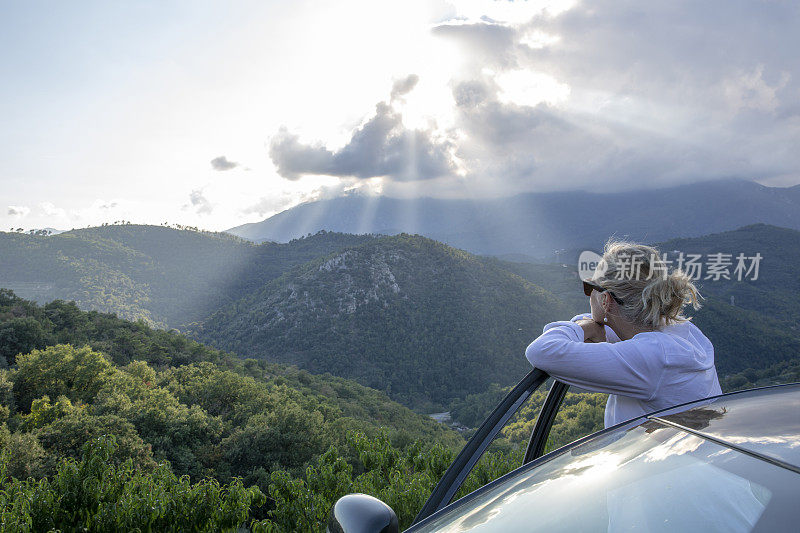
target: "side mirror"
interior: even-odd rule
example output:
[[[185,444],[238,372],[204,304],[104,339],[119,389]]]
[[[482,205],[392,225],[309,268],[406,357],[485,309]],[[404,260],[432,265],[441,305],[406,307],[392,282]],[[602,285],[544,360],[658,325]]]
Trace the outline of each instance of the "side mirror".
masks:
[[[376,498],[363,494],[349,494],[336,501],[328,516],[327,533],[399,533],[399,523],[396,514],[388,505]]]

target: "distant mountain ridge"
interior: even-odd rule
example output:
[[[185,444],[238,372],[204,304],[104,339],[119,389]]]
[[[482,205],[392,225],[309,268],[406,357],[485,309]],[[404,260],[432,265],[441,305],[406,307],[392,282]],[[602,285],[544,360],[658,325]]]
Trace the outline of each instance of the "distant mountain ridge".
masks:
[[[763,314],[800,332],[800,274],[800,231],[761,224],[755,224],[732,231],[687,239],[672,239],[660,245],[662,251],[677,250],[708,256],[716,253],[730,254],[730,279],[702,279],[697,282],[702,294],[716,297],[732,306],[746,308]],[[758,253],[761,257],[757,279],[754,271],[739,281],[733,271],[738,253],[752,258]]]
[[[344,247],[368,241],[374,237],[336,234],[322,234],[284,244],[268,243],[259,246],[229,234],[172,229],[167,227],[125,224],[74,230],[50,236],[0,232],[0,286],[14,290],[21,296],[43,302],[55,299],[75,300],[82,308],[117,313],[128,319],[143,319],[153,325],[176,327],[200,320],[220,307],[242,297],[290,268]]]
[[[553,251],[559,249],[598,249],[610,235],[627,236],[637,241],[657,242],[680,237],[692,237],[729,230],[755,223],[763,223],[800,230],[800,185],[786,188],[768,187],[746,180],[719,180],[659,189],[604,194],[600,183],[596,193],[578,192],[529,193],[501,199],[451,200],[424,198],[409,200],[384,197],[350,196],[301,204],[262,221],[231,228],[229,233],[258,242],[267,240],[282,242],[323,229],[347,233],[419,234],[474,253],[494,255],[521,254],[543,259],[553,257]]]

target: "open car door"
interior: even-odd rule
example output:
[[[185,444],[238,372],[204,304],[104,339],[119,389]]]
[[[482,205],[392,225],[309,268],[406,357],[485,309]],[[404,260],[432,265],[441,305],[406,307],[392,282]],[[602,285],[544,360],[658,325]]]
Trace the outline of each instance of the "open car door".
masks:
[[[416,517],[412,525],[419,522],[448,505],[469,474],[497,435],[501,431],[508,421],[524,404],[536,390],[542,386],[549,377],[547,373],[534,368],[507,395],[483,423],[472,438],[465,446],[445,473]],[[543,455],[549,434],[560,406],[569,387],[559,381],[555,381],[543,405],[531,435],[523,461],[523,465]]]

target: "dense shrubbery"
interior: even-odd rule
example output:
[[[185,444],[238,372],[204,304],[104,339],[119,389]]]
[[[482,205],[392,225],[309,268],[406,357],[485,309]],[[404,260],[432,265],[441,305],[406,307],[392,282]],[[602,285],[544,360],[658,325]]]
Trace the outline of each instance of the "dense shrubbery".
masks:
[[[131,458],[121,463],[114,460],[118,457],[118,447],[113,437],[100,437],[84,444],[80,459],[63,459],[51,477],[22,480],[9,476],[8,466],[12,459],[4,452],[0,461],[0,531],[20,532],[27,531],[88,531],[92,532],[135,531],[232,531],[247,523],[250,509],[262,506],[267,498],[257,487],[245,488],[240,479],[235,479],[223,486],[211,478],[193,483],[186,477],[176,476],[165,462],[143,471]]]
[[[783,361],[758,370],[750,368],[742,372],[725,377],[721,382],[723,391],[728,392],[758,387],[800,382],[800,360],[791,360],[789,361]]]
[[[293,530],[292,524],[302,524],[304,529],[322,531],[327,511],[337,498],[348,493],[359,492],[373,495],[390,505],[398,515],[402,527],[407,527],[419,511],[438,481],[455,457],[455,451],[440,445],[427,446],[417,443],[402,450],[393,448],[384,435],[371,439],[359,434],[349,434],[344,448],[331,448],[300,476],[294,477],[284,472],[273,473],[269,488],[271,497],[276,499],[277,509],[270,514],[269,523],[287,531]],[[455,498],[461,497],[520,466],[524,452],[539,410],[546,396],[546,391],[537,391],[501,433],[467,478]],[[606,394],[568,393],[552,429],[545,451],[549,452],[602,428]],[[343,458],[355,455],[359,460],[350,463]]]
[[[81,311],[75,303],[56,300],[41,306],[18,297],[6,289],[0,289],[0,356],[4,357],[8,365],[12,365],[17,354],[61,343],[68,343],[78,346],[88,345],[109,355],[115,364],[126,364],[135,360],[141,360],[157,366],[174,366],[202,361],[220,362],[229,365],[236,364],[237,359],[196,342],[174,332],[154,329],[142,321],[133,322],[117,318],[114,314]]]
[[[71,304],[56,302],[40,307],[0,290],[0,328],[21,318],[41,332],[41,341],[23,346],[22,351],[63,340],[87,345],[58,344],[7,354],[12,368],[0,371],[0,447],[5,463],[3,480],[15,490],[43,491],[64,473],[64,461],[81,462],[84,444],[112,435],[116,444],[107,448],[106,464],[137,473],[136,483],[158,482],[167,472],[203,487],[251,487],[251,494],[269,494],[271,480],[299,476],[331,447],[343,450],[342,461],[357,464],[357,451],[347,445],[346,434],[354,432],[367,439],[380,435],[380,446],[390,445],[397,454],[417,441],[455,451],[464,441],[454,432],[395,403],[384,394],[334,376],[317,376],[289,367],[251,360],[244,361],[171,333],[152,330],[143,323],[132,323],[94,312],[84,313]],[[278,492],[266,499],[238,500],[237,520],[263,520],[274,507]],[[12,502],[10,512],[20,520],[37,510],[18,510]],[[87,509],[83,516],[63,519],[76,525],[97,510]],[[189,505],[188,501],[176,500],[175,505]]]
[[[58,344],[17,357],[15,368],[0,372],[0,395],[5,423],[0,431],[5,497],[0,503],[12,530],[23,524],[32,530],[85,527],[91,531],[142,529],[165,530],[167,524],[182,530],[230,528],[253,519],[257,530],[316,530],[335,499],[348,492],[359,491],[379,496],[395,507],[406,524],[412,519],[455,454],[460,438],[398,406],[391,412],[374,405],[374,416],[385,419],[386,427],[379,430],[375,422],[345,415],[359,414],[344,404],[327,403],[283,384],[265,383],[206,362],[157,371],[140,360],[118,368],[98,351]],[[466,483],[471,490],[519,465],[520,454],[490,454]],[[331,392],[357,393],[342,380],[332,379]],[[311,376],[298,378],[311,384]]]
[[[550,451],[603,428],[603,418],[607,394],[579,392],[568,392],[562,403],[551,430],[546,449]],[[526,446],[541,408],[547,396],[547,386],[543,386],[540,390],[534,392],[501,432],[494,446],[509,449],[517,449]],[[511,387],[502,388],[493,384],[485,393],[470,395],[466,399],[452,403],[451,414],[456,421],[470,427],[477,427],[500,402],[503,397],[510,391]]]
[[[348,436],[344,451],[332,447],[299,477],[293,477],[286,472],[274,473],[269,487],[270,495],[276,502],[276,508],[262,525],[276,526],[282,531],[322,531],[327,514],[336,499],[346,494],[357,492],[373,495],[388,504],[397,514],[402,528],[408,527],[427,499],[438,481],[455,458],[454,451],[440,445],[429,446],[418,442],[401,450],[394,448],[384,434],[371,439],[359,433],[353,433]],[[468,477],[456,497],[464,495],[508,472],[521,464],[522,453],[488,453]],[[344,458],[354,454],[358,458],[350,463]]]
[[[209,474],[223,481],[235,476],[244,477],[247,483],[260,483],[265,490],[269,472],[279,467],[297,473],[310,460],[331,445],[340,444],[349,428],[374,434],[382,426],[399,445],[421,437],[455,446],[461,439],[446,429],[389,401],[386,397],[336,378],[325,381],[298,373],[297,379],[308,384],[297,389],[289,386],[285,377],[258,379],[220,368],[207,362],[158,371],[141,361],[115,367],[101,352],[66,345],[58,345],[19,356],[12,371],[2,371],[0,390],[6,390],[2,411],[14,436],[29,435],[45,451],[45,457],[77,456],[81,443],[99,433],[111,432],[120,436],[118,452],[142,465],[154,460],[169,460],[175,473],[198,478]],[[25,466],[25,471],[51,473],[52,461],[44,460]],[[329,396],[309,391],[314,382],[327,386]],[[338,392],[356,398],[338,400]]]

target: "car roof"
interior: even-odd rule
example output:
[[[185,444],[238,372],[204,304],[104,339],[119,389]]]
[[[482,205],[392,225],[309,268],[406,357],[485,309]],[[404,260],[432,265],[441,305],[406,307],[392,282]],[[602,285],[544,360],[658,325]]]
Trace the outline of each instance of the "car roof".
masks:
[[[667,424],[790,469],[800,472],[800,383],[737,392],[654,413],[646,418]]]

